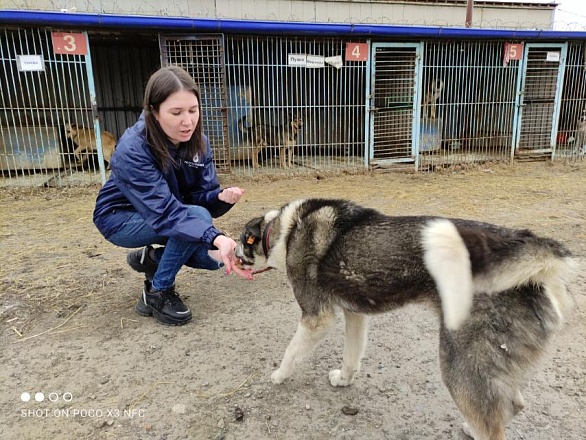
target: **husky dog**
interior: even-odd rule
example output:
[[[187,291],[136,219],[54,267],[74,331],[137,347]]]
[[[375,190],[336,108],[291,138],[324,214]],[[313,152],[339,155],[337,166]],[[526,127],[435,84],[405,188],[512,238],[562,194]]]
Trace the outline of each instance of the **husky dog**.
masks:
[[[292,167],[293,150],[297,142],[298,135],[303,125],[303,118],[298,115],[289,116],[285,123],[276,126],[265,124],[253,124],[247,127],[247,117],[243,116],[238,122],[238,126],[239,130],[247,134],[252,148],[251,161],[253,169],[258,166],[258,155],[263,149],[271,146],[278,147],[279,152],[280,164],[281,168],[288,168]]]
[[[77,144],[74,154],[77,161],[80,163],[88,159],[90,154],[97,151],[96,135],[94,129],[79,126],[72,124],[67,124],[65,127],[65,136]],[[116,145],[116,138],[109,131],[101,131],[101,141],[104,160],[109,164]]]
[[[243,266],[249,268],[263,266],[285,271],[302,314],[297,330],[286,350],[280,366],[270,377],[274,383],[281,383],[293,373],[295,365],[316,348],[334,326],[336,307],[343,310],[346,328],[342,367],[329,372],[329,381],[334,386],[349,386],[359,370],[367,339],[367,315],[389,311],[410,302],[428,302],[440,315],[440,364],[443,381],[465,419],[464,432],[477,440],[505,440],[505,426],[525,406],[520,388],[526,373],[544,351],[547,343],[560,328],[572,303],[565,286],[575,264],[572,255],[563,245],[552,239],[537,236],[528,230],[515,230],[476,221],[425,216],[391,217],[348,201],[332,199],[307,199],[292,202],[246,223],[235,253]]]

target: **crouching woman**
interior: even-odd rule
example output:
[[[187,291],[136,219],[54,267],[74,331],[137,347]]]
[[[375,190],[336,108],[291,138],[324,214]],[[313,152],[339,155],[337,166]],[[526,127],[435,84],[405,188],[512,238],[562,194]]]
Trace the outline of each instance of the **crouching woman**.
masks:
[[[136,124],[126,130],[119,140],[111,162],[111,175],[97,196],[93,217],[94,223],[103,236],[114,245],[126,248],[141,248],[128,253],[127,262],[132,269],[145,274],[144,286],[135,307],[138,314],[153,317],[161,323],[169,325],[183,325],[192,319],[192,312],[183,302],[176,290],[175,277],[183,266],[211,270],[224,267],[227,273],[234,271],[243,277],[250,278],[250,273],[236,267],[235,242],[214,226],[213,219],[226,214],[242,197],[244,190],[238,187],[220,188],[209,141],[202,131],[201,98],[197,87],[191,76],[179,66],[163,67],[151,76],[146,86],[142,113]]]

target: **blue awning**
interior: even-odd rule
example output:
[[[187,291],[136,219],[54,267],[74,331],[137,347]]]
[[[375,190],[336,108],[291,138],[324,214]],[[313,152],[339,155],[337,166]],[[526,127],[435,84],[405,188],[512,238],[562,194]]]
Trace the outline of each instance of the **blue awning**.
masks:
[[[412,38],[425,39],[430,38],[453,39],[500,39],[564,41],[573,40],[586,40],[586,31],[527,30],[448,27],[392,25],[370,24],[294,22],[216,19],[158,16],[124,15],[93,13],[72,13],[49,11],[19,10],[0,10],[0,24],[4,25],[53,27],[86,30],[98,29],[121,30],[143,30],[175,32],[241,34],[272,35],[334,36],[338,37],[349,36],[371,38]]]

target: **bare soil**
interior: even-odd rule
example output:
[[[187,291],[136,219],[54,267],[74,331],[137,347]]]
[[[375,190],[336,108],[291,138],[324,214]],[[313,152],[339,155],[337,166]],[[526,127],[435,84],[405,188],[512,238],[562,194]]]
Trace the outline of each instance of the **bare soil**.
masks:
[[[421,304],[373,317],[363,370],[349,388],[331,388],[327,372],[341,363],[343,326],[340,319],[336,330],[284,385],[275,386],[269,380],[295,330],[300,313],[284,274],[271,270],[250,281],[219,271],[211,272],[183,269],[177,280],[178,289],[194,313],[195,321],[183,327],[166,327],[135,314],[133,307],[142,287],[141,276],[125,266],[125,250],[107,243],[92,225],[91,216],[98,187],[59,189],[0,190],[0,236],[2,253],[0,297],[0,439],[256,439],[466,439],[461,430],[462,418],[441,382],[437,358],[437,317]],[[246,198],[216,224],[236,238],[246,221],[293,199],[318,196],[347,198],[390,214],[434,214],[475,219],[513,227],[526,227],[564,242],[583,261],[586,249],[586,166],[537,162],[508,167],[487,165],[472,169],[431,174],[376,173],[243,179],[223,179],[224,185],[237,184],[247,189]],[[577,307],[548,353],[528,379],[524,393],[527,407],[508,427],[509,440],[586,439],[586,283],[581,273],[571,286]]]

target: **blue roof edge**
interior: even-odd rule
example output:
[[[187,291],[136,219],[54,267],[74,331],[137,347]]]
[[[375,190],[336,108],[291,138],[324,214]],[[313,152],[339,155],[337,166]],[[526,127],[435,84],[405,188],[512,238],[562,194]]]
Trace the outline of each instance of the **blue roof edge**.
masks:
[[[316,23],[196,18],[182,17],[106,14],[98,13],[89,13],[25,10],[12,10],[2,9],[0,13],[0,25],[30,25],[90,29],[134,29],[182,32],[188,31],[206,33],[277,35],[351,36],[360,37],[396,37],[425,38],[518,39],[523,40],[532,39],[555,40],[586,40],[586,31],[566,31],[527,29],[528,30],[424,26],[371,24],[333,23]]]

